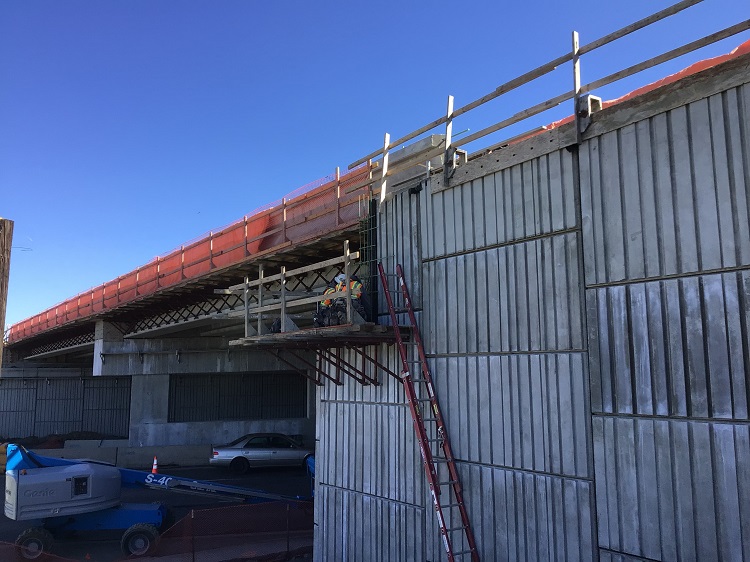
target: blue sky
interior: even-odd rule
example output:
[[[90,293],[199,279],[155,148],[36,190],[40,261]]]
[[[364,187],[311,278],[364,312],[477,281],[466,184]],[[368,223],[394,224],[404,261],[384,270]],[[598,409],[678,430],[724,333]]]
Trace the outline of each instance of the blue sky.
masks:
[[[0,216],[15,221],[6,327],[122,274],[327,174],[380,147],[386,130],[395,138],[443,115],[449,93],[459,107],[495,89],[499,85],[568,51],[574,28],[585,44],[674,3],[640,0],[612,3],[549,0],[521,2],[289,2],[165,0],[29,0],[0,2]],[[582,78],[585,83],[750,17],[748,0],[709,0],[583,58]],[[537,84],[530,85],[455,121],[454,131],[478,130],[572,87],[568,64]],[[750,36],[747,32],[595,93],[608,100],[702,59],[727,52]],[[569,103],[526,124],[469,147],[473,150],[572,113]]]

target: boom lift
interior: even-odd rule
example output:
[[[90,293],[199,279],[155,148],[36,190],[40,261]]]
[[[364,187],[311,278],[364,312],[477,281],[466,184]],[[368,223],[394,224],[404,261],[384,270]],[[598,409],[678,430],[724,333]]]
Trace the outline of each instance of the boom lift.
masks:
[[[275,501],[306,500],[311,498],[289,497],[257,490],[121,468],[108,464],[91,461],[51,458],[38,455],[17,444],[8,444],[6,466],[5,515],[12,520],[29,522],[33,525],[20,534],[16,542],[20,556],[25,559],[37,559],[50,550],[55,536],[72,531],[123,530],[121,545],[125,555],[141,556],[153,552],[160,533],[170,526],[170,515],[166,506],[160,503],[121,503],[121,488],[148,488],[215,497],[219,499],[255,503]]]

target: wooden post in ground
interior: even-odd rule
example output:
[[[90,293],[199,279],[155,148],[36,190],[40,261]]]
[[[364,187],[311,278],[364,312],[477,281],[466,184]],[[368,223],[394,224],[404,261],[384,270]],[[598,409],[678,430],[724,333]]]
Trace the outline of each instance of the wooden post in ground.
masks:
[[[5,321],[8,285],[10,266],[10,259],[13,229],[13,221],[6,219],[0,218],[0,328],[2,328],[2,337],[0,337],[0,369],[2,366],[3,343],[5,332]]]

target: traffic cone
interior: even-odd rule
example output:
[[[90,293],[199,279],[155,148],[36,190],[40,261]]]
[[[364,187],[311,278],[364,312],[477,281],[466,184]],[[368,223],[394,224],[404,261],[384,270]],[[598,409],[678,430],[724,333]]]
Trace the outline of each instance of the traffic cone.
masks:
[[[157,457],[155,456],[154,455],[153,462],[151,473],[153,474],[157,474],[158,472],[158,468]]]

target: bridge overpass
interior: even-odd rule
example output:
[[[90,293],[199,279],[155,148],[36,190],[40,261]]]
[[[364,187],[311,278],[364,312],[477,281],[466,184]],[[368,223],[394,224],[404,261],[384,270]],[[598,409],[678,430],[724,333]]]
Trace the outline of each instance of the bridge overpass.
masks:
[[[371,165],[365,164],[345,174],[336,173],[295,191],[281,201],[266,206],[228,226],[189,243],[132,271],[77,295],[53,307],[12,326],[8,333],[9,347],[15,359],[38,360],[60,356],[83,358],[93,356],[96,321],[116,324],[126,337],[151,336],[180,332],[194,336],[219,330],[227,334],[243,335],[243,321],[223,314],[239,306],[239,299],[230,295],[215,295],[215,291],[257,276],[259,263],[264,264],[267,276],[276,272],[280,266],[297,267],[341,254],[344,241],[349,240],[353,251],[359,249],[361,230],[369,215]]]

